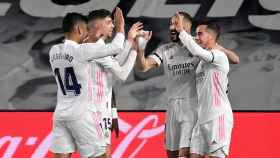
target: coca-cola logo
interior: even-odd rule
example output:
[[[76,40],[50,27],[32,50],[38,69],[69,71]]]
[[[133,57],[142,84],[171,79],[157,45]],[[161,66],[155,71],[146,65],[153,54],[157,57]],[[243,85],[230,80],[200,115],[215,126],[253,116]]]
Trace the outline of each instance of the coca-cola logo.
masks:
[[[144,118],[144,119],[134,126],[131,125],[126,122],[124,121],[126,120],[119,119],[120,127],[120,131],[121,131],[127,135],[121,140],[121,141],[115,150],[112,155],[113,158],[121,158],[123,154],[125,151],[133,141],[134,139],[138,139],[142,140],[142,141],[130,156],[130,157],[134,157],[144,146],[147,141],[153,137],[160,134],[164,131],[164,125],[159,125],[158,115],[149,115]],[[145,129],[145,126],[150,123],[152,123],[153,128],[147,129]]]
[[[0,149],[7,143],[9,143],[8,147],[7,147],[2,156],[2,158],[13,158],[15,154],[19,148],[23,148],[20,145],[28,147],[28,146],[32,146],[35,145],[38,139],[38,137],[33,137],[33,136],[26,138],[28,139],[19,136],[15,137],[9,136],[5,136],[0,138]],[[51,138],[51,133],[44,138],[44,139],[37,147],[36,149],[30,157],[33,158],[44,158],[47,154],[50,146]],[[27,140],[25,141],[23,143],[23,140]],[[28,156],[26,155],[21,155],[24,156]]]
[[[123,137],[117,142],[119,142],[116,146],[114,151],[112,153],[112,158],[119,158],[124,157],[124,153],[128,151],[130,153],[126,153],[130,158],[134,157],[144,148],[146,143],[154,137],[162,134],[164,130],[164,124],[159,118],[160,116],[156,114],[150,114],[141,118],[141,120],[134,124],[132,124],[121,118],[119,118],[119,126],[121,133],[122,131]],[[3,158],[25,157],[36,158],[44,158],[52,156],[49,151],[51,140],[52,135],[50,132],[51,129],[48,129],[45,136],[36,136],[36,132],[40,130],[35,128],[30,131],[29,136],[20,136],[22,131],[22,135],[26,135],[25,131],[20,127],[16,130],[20,133],[15,136],[8,135],[0,137],[0,156]],[[41,120],[39,121],[44,122],[48,127],[51,123],[51,116],[48,120]],[[140,140],[140,144],[136,144],[136,148],[131,149],[131,145],[134,143],[135,146],[135,140]],[[35,149],[32,151],[25,152],[30,148]],[[29,119],[30,128],[33,124]],[[16,126],[17,126],[15,122],[11,122]]]

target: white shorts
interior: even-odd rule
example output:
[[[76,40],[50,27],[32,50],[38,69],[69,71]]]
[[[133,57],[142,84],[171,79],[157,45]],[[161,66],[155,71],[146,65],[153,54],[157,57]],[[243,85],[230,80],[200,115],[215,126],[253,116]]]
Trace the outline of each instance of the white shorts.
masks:
[[[228,118],[227,115],[223,114],[216,119],[196,126],[193,133],[191,144],[191,153],[193,153],[201,155],[216,156],[222,158],[226,157],[229,153],[230,142],[231,140],[231,135],[233,126],[233,122],[232,119]]]
[[[112,119],[112,112],[111,108],[112,107],[108,108],[104,111],[103,109],[102,114],[102,120],[101,122],[102,130],[104,134],[105,140],[107,144],[111,144],[111,135]]]
[[[91,156],[95,156],[95,157],[103,155],[106,151],[106,145],[101,127],[100,128],[101,114],[102,113],[86,112],[82,118],[78,120],[70,121],[58,120],[54,120],[53,125],[52,136],[52,140],[50,149],[53,153],[57,153],[66,154],[75,152],[77,150],[79,151],[82,157],[87,158]]]
[[[195,109],[189,107],[196,107],[193,105],[187,105],[185,104],[189,104],[186,99],[170,99],[168,105],[168,107],[166,115],[165,138],[165,146],[167,150],[174,151],[178,150],[185,147],[190,147],[190,143],[193,129],[197,120],[197,114]]]

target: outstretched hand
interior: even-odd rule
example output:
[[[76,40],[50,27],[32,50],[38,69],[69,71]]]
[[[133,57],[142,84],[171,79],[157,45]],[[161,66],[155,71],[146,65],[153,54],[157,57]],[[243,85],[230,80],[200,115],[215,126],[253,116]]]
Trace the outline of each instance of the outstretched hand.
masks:
[[[122,10],[118,7],[117,6],[114,14],[114,20],[116,31],[116,32],[120,32],[124,33],[124,29],[125,23]]]
[[[137,36],[142,28],[143,28],[143,23],[139,22],[137,22],[133,24],[128,33],[128,40],[132,42],[133,41],[134,41]]]
[[[175,18],[176,16],[175,24],[175,28],[177,32],[180,32],[184,30],[183,20],[183,16],[179,14],[181,13],[177,12]]]

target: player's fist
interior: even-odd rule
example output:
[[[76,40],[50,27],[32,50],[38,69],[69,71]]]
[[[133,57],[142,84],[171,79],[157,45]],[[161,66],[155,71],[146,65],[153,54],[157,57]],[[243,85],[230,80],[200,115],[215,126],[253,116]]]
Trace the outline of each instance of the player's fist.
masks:
[[[143,30],[139,33],[141,34],[137,37],[137,41],[138,49],[144,50],[149,40],[151,39],[152,35],[152,31],[143,31]]]

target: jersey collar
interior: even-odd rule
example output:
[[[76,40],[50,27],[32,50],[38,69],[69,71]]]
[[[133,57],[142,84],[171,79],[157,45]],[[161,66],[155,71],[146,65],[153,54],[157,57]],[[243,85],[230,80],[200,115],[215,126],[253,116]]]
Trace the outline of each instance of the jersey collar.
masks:
[[[96,43],[105,44],[105,43],[104,39],[100,38]]]
[[[78,43],[72,40],[65,39],[64,43],[66,44],[77,45],[78,45]]]

